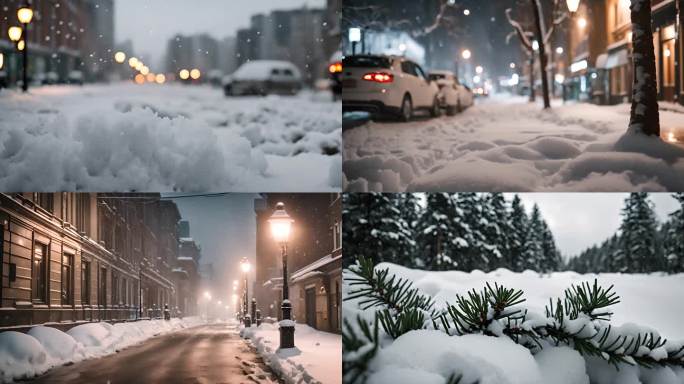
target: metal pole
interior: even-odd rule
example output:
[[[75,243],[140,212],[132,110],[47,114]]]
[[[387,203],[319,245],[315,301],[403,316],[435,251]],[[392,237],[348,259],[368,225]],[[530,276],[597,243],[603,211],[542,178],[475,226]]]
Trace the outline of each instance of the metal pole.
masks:
[[[24,31],[23,32],[24,43],[23,56],[23,79],[22,88],[23,92],[27,92],[28,88],[28,78],[27,74],[28,60],[28,24],[23,24]]]
[[[281,306],[283,318],[280,325],[280,349],[293,348],[295,347],[294,342],[294,335],[295,327],[291,320],[291,311],[292,307],[289,298],[289,291],[287,279],[287,247],[285,242],[281,246],[283,269],[283,301]]]

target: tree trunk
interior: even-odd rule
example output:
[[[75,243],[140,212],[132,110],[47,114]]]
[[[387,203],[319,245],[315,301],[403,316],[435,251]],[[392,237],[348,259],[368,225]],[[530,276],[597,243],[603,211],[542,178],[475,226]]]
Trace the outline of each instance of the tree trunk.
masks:
[[[540,65],[544,109],[550,108],[550,103],[549,90],[547,64],[548,58],[546,54],[546,49],[544,39],[544,35],[541,18],[541,9],[538,0],[530,0],[534,11],[535,27],[535,31],[539,47]]]
[[[530,89],[529,102],[535,102],[536,98],[535,91],[535,75],[534,73],[535,55],[533,50],[530,54],[529,65],[529,75]]]
[[[656,67],[651,22],[651,0],[631,0],[631,19],[632,23],[634,79],[629,131],[642,134],[659,136],[660,134],[657,87]]]

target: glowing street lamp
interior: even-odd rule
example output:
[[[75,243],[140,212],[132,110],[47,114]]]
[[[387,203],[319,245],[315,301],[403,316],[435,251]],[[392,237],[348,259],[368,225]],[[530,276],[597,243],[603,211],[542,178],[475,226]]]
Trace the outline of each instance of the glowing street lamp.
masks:
[[[580,29],[584,29],[587,25],[588,23],[586,19],[587,18],[581,17],[577,20],[577,24]]]
[[[33,17],[33,11],[29,4],[28,0],[17,10],[17,17],[19,21],[23,26],[23,46],[20,50],[23,54],[23,77],[22,88],[23,92],[27,92],[28,90],[28,26],[31,21]],[[19,45],[16,47],[19,48]]]
[[[466,49],[462,51],[462,58],[466,60],[469,60],[471,58],[472,54],[470,50],[468,49]]]
[[[150,73],[149,68],[149,67],[143,65],[139,70],[141,74],[146,76]]]
[[[138,59],[135,57],[131,57],[128,61],[128,63],[131,68],[135,68],[136,67],[138,63]]]
[[[282,202],[276,203],[276,209],[268,221],[270,225],[273,238],[281,247],[283,278],[283,299],[281,308],[282,310],[282,320],[279,327],[280,335],[280,349],[294,348],[294,332],[295,330],[294,323],[291,319],[291,304],[289,300],[288,278],[287,267],[287,243],[289,239],[292,223],[295,221],[288,215]]]
[[[581,0],[566,0],[567,6],[570,13],[576,13],[579,7],[580,1]]]
[[[13,26],[8,29],[8,36],[11,41],[15,43],[16,43],[21,39],[23,32],[22,28],[21,27]]]
[[[193,80],[197,80],[201,77],[201,73],[199,69],[192,69],[190,72],[190,76]]]
[[[212,297],[210,292],[209,291],[205,291],[204,295],[207,300],[211,300]]]
[[[185,80],[189,79],[190,75],[190,73],[187,69],[183,69],[179,72],[179,76],[181,80]]]
[[[125,62],[124,61],[126,60],[126,56],[124,52],[116,52],[116,54],[114,56],[115,61],[120,64]]]
[[[248,274],[251,269],[251,265],[246,257],[243,257],[240,263],[240,267],[243,273],[244,278],[243,297],[243,319],[246,327],[251,326],[251,319],[248,318]]]
[[[165,83],[166,79],[166,76],[163,74],[157,74],[155,78],[155,80],[157,84],[161,84]]]

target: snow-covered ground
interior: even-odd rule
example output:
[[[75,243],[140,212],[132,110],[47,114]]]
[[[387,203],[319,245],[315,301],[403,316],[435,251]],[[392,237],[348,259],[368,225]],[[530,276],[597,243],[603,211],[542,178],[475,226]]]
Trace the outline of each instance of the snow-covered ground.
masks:
[[[0,95],[0,189],[42,191],[66,190],[207,191],[328,191],[341,189],[341,103],[331,101],[330,94],[306,92],[294,97],[281,96],[226,98],[218,88],[173,85],[137,85],[126,82],[111,85],[55,86],[32,89],[27,96],[13,90],[1,90]]]
[[[417,330],[403,335],[393,341],[387,338],[371,364],[368,384],[410,383],[443,384],[448,376],[456,370],[463,374],[463,383],[470,383],[478,379],[480,384],[547,384],[589,384],[591,378],[591,384],[684,384],[684,369],[659,368],[641,369],[623,364],[618,371],[601,359],[591,357],[583,358],[575,351],[567,347],[547,347],[534,355],[526,348],[512,342],[508,337],[492,337],[481,335],[451,336],[436,330]],[[454,305],[456,293],[463,295],[473,289],[481,290],[487,282],[523,290],[526,301],[520,305],[541,315],[550,298],[563,297],[563,291],[572,285],[598,278],[598,282],[606,287],[612,284],[621,301],[610,308],[615,312],[610,323],[625,330],[633,328],[633,324],[654,329],[673,343],[684,342],[684,327],[681,320],[684,316],[684,308],[681,304],[684,287],[684,274],[673,275],[655,274],[648,275],[594,274],[579,275],[573,272],[563,272],[543,275],[530,271],[515,273],[502,269],[487,273],[476,271],[468,273],[458,271],[444,272],[427,272],[385,263],[378,265],[379,269],[389,268],[391,273],[410,280],[423,294],[434,297],[437,309],[446,308],[446,301]],[[357,315],[372,321],[374,309],[360,310],[359,299],[343,302],[344,317],[353,324]],[[343,293],[346,297],[352,288],[345,283]]]
[[[304,324],[296,324],[295,333],[295,349],[279,350],[279,332],[277,324],[262,323],[260,327],[242,328],[241,335],[250,340],[264,360],[266,364],[284,380],[286,384],[331,384],[342,383],[342,351],[340,335],[319,331]]]
[[[684,109],[665,102],[660,114],[662,137],[669,140],[671,134],[679,143],[666,144],[650,139],[616,143],[627,130],[630,105],[601,106],[585,103],[562,103],[556,100],[551,110],[543,111],[539,104],[529,104],[525,98],[498,95],[478,102],[475,106],[456,116],[431,119],[419,117],[409,123],[398,123],[390,121],[370,122],[343,132],[344,152],[344,188],[348,191],[528,191],[684,191]]]
[[[39,325],[34,327],[26,334],[14,331],[0,332],[0,381],[4,383],[18,379],[29,378],[42,374],[53,367],[111,354],[154,336],[203,324],[202,319],[195,317],[189,317],[182,319],[174,318],[169,321],[161,320],[149,320],[112,324],[104,322],[88,323],[78,325],[64,332],[57,329]]]

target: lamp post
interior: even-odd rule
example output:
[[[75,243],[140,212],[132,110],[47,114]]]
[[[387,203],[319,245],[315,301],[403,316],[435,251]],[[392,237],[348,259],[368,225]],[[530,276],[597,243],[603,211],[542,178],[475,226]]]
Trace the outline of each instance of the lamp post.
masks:
[[[248,297],[248,274],[251,268],[251,266],[247,258],[243,257],[240,264],[241,265],[241,269],[244,275],[244,279],[243,302],[243,317],[245,326],[248,327],[250,326],[249,312]]]
[[[23,55],[23,79],[22,88],[23,92],[27,92],[28,88],[28,76],[27,72],[28,68],[28,25],[31,21],[33,17],[33,11],[28,1],[25,1],[24,5],[20,7],[17,11],[17,17],[19,21],[23,26],[23,35],[24,46],[22,51]]]
[[[567,68],[570,68],[575,52],[573,47],[574,43],[573,39],[574,35],[575,17],[579,9],[580,4],[580,0],[566,0],[567,7],[570,14],[570,26],[568,34],[568,45],[567,54],[565,58],[566,68],[566,75],[570,75],[571,73],[567,71]],[[563,83],[563,101],[567,100],[566,99],[566,87]],[[575,87],[573,86],[571,90]]]
[[[282,320],[279,327],[280,335],[280,349],[294,348],[294,334],[295,328],[294,323],[291,319],[291,311],[292,307],[289,298],[287,264],[287,244],[289,237],[291,226],[294,221],[286,212],[283,203],[280,202],[276,204],[276,210],[268,220],[270,224],[273,237],[276,242],[280,245],[282,258],[283,280],[283,299],[281,308],[282,310]]]

